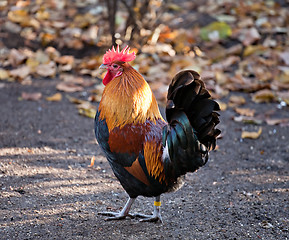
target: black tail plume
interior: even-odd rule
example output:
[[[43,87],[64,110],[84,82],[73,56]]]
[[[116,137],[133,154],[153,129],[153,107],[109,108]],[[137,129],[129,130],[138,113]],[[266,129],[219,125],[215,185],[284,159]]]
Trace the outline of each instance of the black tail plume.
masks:
[[[169,123],[172,118],[177,112],[182,111],[186,114],[189,120],[191,125],[196,133],[198,140],[208,148],[214,149],[216,145],[216,137],[220,134],[220,130],[215,128],[219,121],[219,115],[216,111],[220,110],[218,103],[210,98],[211,97],[199,75],[197,72],[190,70],[180,71],[173,79],[169,87],[167,99],[168,99],[166,110],[166,116]]]
[[[181,175],[183,175],[187,172],[193,172],[206,163],[208,159],[208,152],[210,148],[214,149],[216,145],[216,137],[220,134],[220,130],[214,127],[219,123],[219,115],[216,111],[220,110],[219,106],[214,100],[210,99],[210,94],[205,88],[205,86],[198,73],[191,70],[187,70],[179,73],[174,77],[169,87],[167,99],[166,114],[167,120],[169,124],[163,128],[163,143],[165,147],[167,143],[168,150],[170,157],[164,160],[164,166],[166,175],[175,179]]]

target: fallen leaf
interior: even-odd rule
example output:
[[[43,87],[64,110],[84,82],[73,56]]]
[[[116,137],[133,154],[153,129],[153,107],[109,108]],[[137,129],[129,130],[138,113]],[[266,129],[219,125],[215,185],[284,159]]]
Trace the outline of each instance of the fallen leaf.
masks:
[[[15,9],[17,10],[9,11],[8,14],[8,19],[13,22],[18,23],[22,26],[25,27],[32,27],[36,29],[39,29],[40,25],[39,21],[38,21],[32,17],[31,18],[28,14],[28,10],[26,9]]]
[[[257,132],[253,132],[243,131],[241,137],[241,138],[245,139],[243,138],[255,139],[259,138],[260,134],[261,136],[262,131],[262,127],[261,126]]]
[[[193,39],[193,34],[190,35],[190,33],[188,30],[182,29],[176,30],[177,32],[177,38],[173,39],[172,43],[174,46],[174,50],[179,53],[184,52],[188,52],[190,51],[190,47],[189,47],[191,43],[195,42],[194,37]]]
[[[65,65],[70,64],[68,65],[73,65],[74,61],[74,57],[70,55],[66,55],[62,56],[56,59],[55,61],[60,64]]]
[[[7,70],[0,68],[0,80],[7,80],[9,77],[9,72]]]
[[[15,67],[23,63],[26,58],[27,60],[27,56],[20,51],[16,49],[12,49],[10,52],[8,59],[8,60],[13,67]]]
[[[255,22],[256,25],[259,29],[260,27],[263,28],[271,28],[272,26],[268,18],[269,17],[262,17],[258,18]]]
[[[88,102],[86,101],[82,103],[78,105],[77,104],[78,111],[79,109],[79,114],[90,118],[95,118],[96,112],[96,107]]]
[[[85,100],[79,99],[74,97],[68,96],[67,95],[68,100],[72,103],[77,104],[81,104],[87,102]]]
[[[244,18],[239,21],[238,22],[237,24],[239,28],[245,28],[250,27],[254,25],[254,22],[252,18],[251,17],[248,17]]]
[[[82,77],[77,76],[70,74],[62,74],[58,77],[65,82],[69,83],[82,84],[83,84],[84,80]]]
[[[57,90],[67,92],[71,92],[69,93],[83,91],[83,87],[77,85],[73,83],[66,82],[62,82],[58,84],[57,83],[56,88]]]
[[[289,52],[287,51],[288,52],[283,52],[279,54],[280,58],[283,60],[286,65],[289,65]]]
[[[253,27],[252,27],[248,29],[242,29],[241,32],[241,36],[240,34],[239,39],[243,44],[243,45],[247,46],[252,44],[261,38],[261,37],[257,29]]]
[[[80,108],[79,110],[79,114],[87,117],[92,118],[94,119],[96,114],[96,110],[91,108],[87,109],[88,108]]]
[[[226,54],[229,55],[240,55],[243,49],[243,45],[241,43],[239,44],[233,45],[233,46],[226,49]]]
[[[73,66],[68,64],[66,65],[60,65],[58,68],[59,71],[62,72],[68,72],[72,70]]]
[[[91,159],[91,161],[90,165],[87,166],[89,167],[93,167],[94,165],[95,160],[95,156],[94,155]]]
[[[99,27],[94,25],[95,26],[90,26],[86,31],[85,30],[81,36],[81,39],[86,42],[91,43],[97,43],[99,39],[98,35],[99,29]]]
[[[98,77],[99,76],[98,73],[99,73],[98,71],[99,69],[94,70],[96,71],[92,71],[88,69],[81,69],[80,71],[79,69],[79,74],[84,75],[91,75],[93,77]],[[102,70],[101,68],[100,70]]]
[[[31,16],[27,22],[25,22],[21,23],[21,26],[26,27],[33,27],[33,28],[38,30],[40,27],[40,23],[39,21],[32,17]]]
[[[49,56],[50,59],[55,61],[55,60],[59,58],[60,54],[60,52],[58,51],[53,47],[50,46],[45,49],[45,53]]]
[[[223,14],[221,15],[219,15],[215,16],[218,21],[223,22],[233,23],[237,20],[236,16]]]
[[[90,23],[92,18],[95,18],[89,13],[85,13],[87,14],[81,15],[79,14],[75,16],[74,20],[73,21],[73,25],[79,28],[84,28],[88,26],[89,26]]]
[[[97,82],[93,79],[84,79],[82,83],[79,84],[84,87],[88,87],[92,86]]]
[[[284,101],[288,106],[289,104],[289,91],[285,91],[283,92],[276,92],[276,94],[278,98],[279,101]]]
[[[103,85],[102,83],[97,85],[94,87],[95,88],[91,90],[91,93],[95,93],[97,95],[101,97],[103,93],[105,86],[106,85]]]
[[[226,84],[227,82],[228,84],[229,79],[228,75],[227,75],[222,71],[216,71],[215,74],[216,83],[220,85],[221,86]]]
[[[37,35],[35,31],[31,28],[23,28],[23,29],[20,33],[21,37],[22,37],[28,41],[36,41],[38,36]]]
[[[88,59],[84,59],[79,66],[79,68],[84,69],[89,69],[91,70],[98,69],[99,65],[100,67],[101,61],[99,57],[95,57]]]
[[[224,58],[226,55],[226,51],[224,47],[219,44],[218,44],[214,46],[215,47],[206,52],[207,58],[208,56],[211,60],[215,61],[219,61],[219,60]]]
[[[182,9],[178,4],[170,3],[168,3],[167,7],[169,10],[176,11],[181,11]]]
[[[237,64],[240,60],[240,57],[236,56],[230,56],[228,57],[223,60],[219,62],[214,64],[211,66],[212,70],[225,70],[232,66],[233,64]]]
[[[259,81],[267,82],[273,79],[272,71],[268,69],[269,68],[263,65],[256,64],[250,67],[250,71],[248,71],[248,74],[254,75],[258,80]]]
[[[37,50],[36,54],[35,52],[35,58],[37,62],[38,60],[39,64],[48,64],[50,61],[50,59],[47,53],[46,53],[41,50]]]
[[[208,80],[215,79],[215,74],[216,76],[215,71],[205,70],[204,69],[201,73],[201,76],[203,80]]]
[[[54,21],[50,24],[55,28],[58,29],[65,28],[67,25],[68,24],[64,21]]]
[[[84,46],[83,42],[79,39],[68,39],[70,40],[66,43],[68,47],[75,49],[78,49],[79,50],[83,48]]]
[[[29,66],[32,71],[35,72],[36,68],[39,64],[39,63],[35,58],[31,57],[26,60],[26,65]]]
[[[42,94],[38,92],[36,93],[32,93],[22,92],[21,97],[22,99],[26,100],[37,101],[41,99],[42,95]]]
[[[256,55],[263,53],[267,48],[262,45],[248,45],[245,49],[243,54],[244,56],[245,57],[246,57],[253,54],[258,54]]]
[[[282,119],[267,119],[265,120],[268,125],[276,125],[289,123],[289,118],[284,118]]]
[[[209,82],[211,83],[206,84],[206,88],[207,88],[209,92],[212,97],[212,98],[217,99],[221,99],[223,97],[227,96],[229,93],[230,92],[223,87],[223,86],[221,87],[220,85],[216,84],[212,81]]]
[[[36,14],[36,18],[40,20],[48,20],[50,18],[50,14],[49,12],[44,10],[45,9],[41,9],[39,10],[38,10]]]
[[[202,39],[205,40],[218,41],[222,39],[224,39],[230,36],[232,33],[231,27],[226,23],[224,22],[214,22],[210,24],[202,28],[201,27],[200,34]]]
[[[8,21],[4,23],[4,26],[5,30],[11,33],[18,34],[21,32],[22,28],[17,24],[10,21]],[[0,3],[1,5],[1,1]]]
[[[253,117],[255,113],[255,110],[254,109],[246,108],[235,108],[235,111],[241,115],[251,117]]]
[[[50,101],[57,101],[55,102],[60,101],[62,100],[62,96],[61,93],[57,93],[53,95],[45,98],[47,99],[45,100]]]
[[[236,122],[241,122],[249,124],[254,124],[259,125],[263,123],[263,120],[260,119],[255,117],[251,117],[245,116],[239,115],[241,116],[237,116],[233,117],[233,120]]]
[[[56,69],[57,71],[56,65],[54,61],[51,61],[47,64],[41,64],[36,67],[36,73],[41,76],[44,77],[54,77],[56,74]]]
[[[228,107],[233,107],[245,104],[246,102],[245,98],[242,96],[233,95],[231,96],[230,96],[228,105],[230,106]]]
[[[29,18],[27,10],[21,9],[16,9],[18,10],[10,11],[8,13],[8,18],[10,21],[18,23],[25,22],[29,21]]]
[[[57,35],[56,34],[48,33],[43,33],[43,32],[39,34],[40,40],[41,38],[41,43],[45,46],[52,42],[53,40],[54,42],[57,38]]]
[[[17,79],[22,80],[28,76],[31,72],[31,71],[30,67],[26,66],[22,66],[16,69],[11,70],[10,72],[10,76]]]
[[[285,84],[287,83],[281,83],[280,81],[274,80],[270,85],[272,89],[277,90],[287,90],[285,89],[289,90],[289,83]]]
[[[32,80],[30,75],[26,77],[22,80],[21,79],[21,84],[24,85],[26,85],[27,86],[32,84]]]
[[[281,74],[277,75],[276,80],[278,80],[280,83],[287,84],[289,83],[289,67],[283,66],[282,67],[278,67],[279,71],[280,69],[280,73]]]
[[[95,95],[92,95],[88,97],[88,101],[93,102],[100,102],[102,97],[99,95],[93,94]]]
[[[271,102],[275,100],[275,96],[273,92],[273,91],[266,89],[262,89],[264,90],[261,90],[257,92],[252,96],[252,100],[256,103],[269,102]]]

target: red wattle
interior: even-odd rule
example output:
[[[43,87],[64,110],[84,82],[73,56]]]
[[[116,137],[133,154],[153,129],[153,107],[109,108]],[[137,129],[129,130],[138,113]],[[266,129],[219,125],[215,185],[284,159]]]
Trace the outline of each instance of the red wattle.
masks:
[[[113,79],[113,75],[109,72],[111,71],[107,71],[107,72],[103,80],[103,84],[106,85]]]

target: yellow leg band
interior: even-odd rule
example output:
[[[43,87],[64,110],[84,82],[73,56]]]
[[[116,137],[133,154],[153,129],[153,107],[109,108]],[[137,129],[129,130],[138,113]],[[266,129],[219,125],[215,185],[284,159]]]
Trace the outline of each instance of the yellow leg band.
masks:
[[[160,205],[161,207],[161,202],[159,201],[154,201],[154,205],[159,207]]]

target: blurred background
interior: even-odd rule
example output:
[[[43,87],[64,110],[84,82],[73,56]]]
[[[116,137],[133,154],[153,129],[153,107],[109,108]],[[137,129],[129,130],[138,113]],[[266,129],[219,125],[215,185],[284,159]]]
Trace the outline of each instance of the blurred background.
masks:
[[[223,110],[227,108],[228,104],[234,107],[245,104],[246,100],[242,97],[232,96],[227,103],[221,101],[232,91],[248,92],[255,103],[268,102],[277,102],[281,108],[289,104],[289,47],[288,34],[289,20],[288,1],[282,0],[251,1],[211,0],[194,1],[152,0],[110,0],[106,1],[96,0],[54,0],[16,1],[1,0],[0,5],[1,14],[0,41],[0,80],[28,85],[40,78],[58,78],[61,82],[55,87],[61,92],[71,92],[82,91],[85,87],[95,85],[97,90],[89,93],[89,101],[99,101],[103,87],[100,83],[102,71],[98,70],[104,52],[113,45],[118,44],[122,47],[129,45],[138,55],[133,64],[145,77],[150,84],[160,104],[164,105],[168,84],[175,73],[182,69],[192,69],[200,72],[213,97],[219,101]],[[250,118],[254,115],[250,110],[237,112]],[[23,99],[28,98],[33,100],[33,96],[23,94]],[[57,101],[60,94],[51,99]]]

